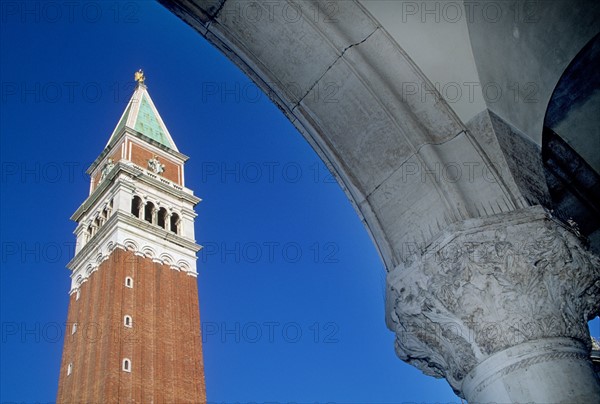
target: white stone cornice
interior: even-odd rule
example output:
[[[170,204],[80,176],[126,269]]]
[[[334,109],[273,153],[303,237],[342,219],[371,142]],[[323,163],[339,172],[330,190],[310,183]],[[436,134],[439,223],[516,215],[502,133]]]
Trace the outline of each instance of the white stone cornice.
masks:
[[[166,196],[174,200],[182,201],[183,206],[188,205],[187,209],[195,215],[192,208],[202,200],[194,196],[192,191],[163,178],[153,178],[154,174],[130,162],[125,162],[119,161],[107,176],[96,188],[81,206],[76,211],[70,219],[80,222],[82,217],[97,205],[97,202],[103,198],[109,190],[115,192],[114,188],[123,187],[128,188],[133,190],[137,184],[146,184],[147,186],[162,192]]]
[[[72,283],[70,293],[77,289],[105,261],[116,248],[132,251],[136,255],[148,258],[155,262],[167,265],[172,269],[185,272],[191,276],[197,276],[196,263],[196,252],[202,248],[195,243],[130,215],[116,211],[88,242],[67,265],[71,272]]]

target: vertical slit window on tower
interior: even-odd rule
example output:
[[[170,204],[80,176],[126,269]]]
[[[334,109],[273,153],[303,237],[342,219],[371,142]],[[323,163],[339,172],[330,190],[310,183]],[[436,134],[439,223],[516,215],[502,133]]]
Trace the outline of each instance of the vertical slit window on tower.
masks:
[[[75,323],[73,323],[72,327],[71,334],[74,334],[76,332],[77,328],[77,324],[78,325],[75,321]]]
[[[132,327],[132,317],[128,315],[125,315],[124,318],[124,325],[127,327]]]
[[[123,371],[130,372],[131,372],[131,363],[130,359],[126,358],[124,359],[123,360],[122,367]]]
[[[67,367],[67,376],[71,375],[72,371],[72,363],[69,363]]]
[[[126,277],[125,280],[125,286],[129,288],[133,288],[133,279],[130,277]]]
[[[77,289],[76,294],[76,300],[79,300],[80,296],[80,291],[81,290]]]

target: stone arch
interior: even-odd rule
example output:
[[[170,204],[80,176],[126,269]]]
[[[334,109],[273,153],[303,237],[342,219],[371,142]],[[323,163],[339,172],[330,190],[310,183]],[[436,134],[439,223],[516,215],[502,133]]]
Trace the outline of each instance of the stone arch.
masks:
[[[161,206],[157,213],[157,225],[162,228],[165,229],[167,228],[168,218],[169,218],[168,213],[166,208],[162,207]]]
[[[547,106],[542,137],[542,157],[552,206],[556,215],[564,221],[573,223],[583,235],[590,237],[592,250],[600,254],[600,158],[598,154],[598,139],[600,139],[600,94],[597,90],[600,86],[600,77],[596,70],[600,63],[600,33],[587,43],[573,59],[564,72],[556,85]]]
[[[185,271],[189,271],[190,268],[188,263],[185,260],[181,259],[179,260],[178,260],[176,265],[182,270]]]
[[[357,2],[339,2],[335,21],[312,20],[309,12],[301,13],[301,21],[290,23],[280,14],[258,21],[246,18],[235,11],[240,3],[228,1],[212,2],[179,0],[160,0],[163,4],[203,35],[245,72],[278,106],[332,171],[349,198],[373,239],[389,271],[405,261],[407,244],[426,244],[445,227],[454,222],[519,209],[519,195],[512,191],[475,138],[439,94],[431,82],[378,22]],[[444,177],[447,166],[465,161],[480,168],[477,172],[456,179]],[[421,92],[406,91],[406,83],[426,89],[430,96],[423,98]]]
[[[159,0],[223,52],[271,98],[333,172],[369,231],[389,272],[386,313],[405,325],[422,316],[414,323],[415,334],[397,329],[397,355],[428,373],[446,377],[457,393],[471,401],[515,401],[514,396],[500,396],[484,384],[495,378],[503,391],[519,378],[513,365],[480,374],[492,375],[484,383],[469,385],[463,378],[478,368],[485,357],[502,351],[506,345],[486,352],[478,345],[485,332],[475,335],[466,351],[450,339],[438,345],[429,338],[451,305],[445,304],[432,311],[430,303],[445,300],[436,286],[456,283],[443,280],[424,283],[422,270],[430,268],[432,276],[441,276],[434,259],[440,240],[447,242],[468,234],[477,245],[484,235],[494,247],[511,244],[507,237],[487,230],[495,226],[507,229],[506,218],[525,229],[514,236],[522,237],[521,246],[552,229],[555,240],[564,230],[544,208],[526,206],[543,203],[544,187],[527,196],[528,188],[543,175],[518,170],[531,156],[539,169],[539,133],[544,106],[518,105],[506,96],[501,107],[486,104],[481,121],[463,123],[408,54],[358,1],[336,3],[335,20],[311,19],[311,13],[301,13],[300,20],[292,23],[279,13],[262,19],[249,18],[238,11],[242,2],[230,0]],[[542,100],[547,99],[549,83],[561,76],[555,56],[572,55],[573,45],[595,27],[594,18],[600,8],[578,7],[567,1],[557,1],[539,11],[548,18],[545,23],[515,26],[511,24],[471,24],[468,28],[480,83],[502,80],[505,85],[517,79],[543,76]],[[448,177],[445,168],[466,163],[479,170],[470,173],[467,165],[461,178]],[[589,258],[575,274],[583,278],[597,269],[596,258]],[[525,394],[523,401],[558,400],[549,382],[539,400]],[[510,166],[506,159],[528,141],[531,147]],[[509,324],[491,314],[475,324]],[[549,319],[561,321],[566,316],[562,308],[553,307]],[[505,52],[488,52],[496,46],[519,49],[508,58]],[[423,341],[416,338],[428,321],[432,328]],[[509,282],[497,288],[500,296],[516,286]],[[407,257],[406,245],[417,245],[416,257]],[[457,367],[455,355],[469,357],[469,363]],[[585,329],[581,307],[576,316],[579,329]],[[588,295],[593,296],[594,314],[598,312],[597,288]],[[574,252],[581,251],[574,235],[568,234]],[[513,352],[530,352],[532,347],[520,343]],[[514,47],[513,38],[520,36],[531,41]],[[519,130],[529,137],[514,148]],[[595,279],[579,279],[584,286],[594,285]],[[553,252],[545,246],[540,247],[540,255]],[[408,83],[421,91],[405,91]],[[504,132],[506,143],[500,145],[500,132]],[[492,298],[491,308],[503,305]],[[525,68],[519,63],[525,59],[531,63]],[[539,312],[528,318],[535,324]],[[431,292],[431,298],[414,299]],[[523,365],[524,373],[535,367]],[[464,316],[462,305],[456,316]],[[559,276],[550,282],[562,283]],[[459,275],[468,271],[448,271]],[[478,355],[463,355],[470,350]],[[423,90],[432,97],[423,98]],[[500,118],[515,113],[505,121]],[[566,304],[576,299],[562,299]]]
[[[177,234],[181,234],[181,219],[179,214],[174,212],[170,214],[169,225],[169,230],[174,233]]]
[[[144,246],[141,250],[142,254],[147,258],[151,258],[151,259],[156,257],[156,253],[154,249],[148,246]]]
[[[166,253],[162,253],[159,257],[160,260],[166,265],[171,265],[174,261],[173,257],[170,255]]]
[[[100,212],[97,212],[94,221],[93,219],[93,224],[97,230],[100,228],[103,223],[102,216],[101,218]]]
[[[96,265],[100,265],[103,262],[105,258],[102,252],[99,252],[96,256]]]
[[[143,218],[148,222],[154,224],[156,223],[156,208],[154,203],[148,200],[144,206],[144,213]]]
[[[126,250],[136,252],[139,250],[139,246],[138,245],[134,240],[130,239],[125,239],[123,242],[123,244]]]
[[[140,218],[143,206],[143,202],[141,197],[137,195],[134,195],[132,199],[131,213],[136,217]]]

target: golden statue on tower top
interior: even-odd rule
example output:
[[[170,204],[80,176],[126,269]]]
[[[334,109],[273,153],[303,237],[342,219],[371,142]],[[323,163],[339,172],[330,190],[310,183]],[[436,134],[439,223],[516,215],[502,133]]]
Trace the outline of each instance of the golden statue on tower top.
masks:
[[[141,68],[137,72],[135,72],[134,77],[135,81],[139,83],[140,84],[144,84],[145,78],[145,76]]]

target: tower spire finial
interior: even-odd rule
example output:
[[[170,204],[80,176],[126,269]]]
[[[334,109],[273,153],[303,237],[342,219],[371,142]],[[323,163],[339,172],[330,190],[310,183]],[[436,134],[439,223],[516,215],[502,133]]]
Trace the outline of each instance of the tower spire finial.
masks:
[[[143,71],[141,70],[143,69],[139,69],[134,75],[134,78],[137,83],[143,85],[145,84],[145,79],[146,79]]]

